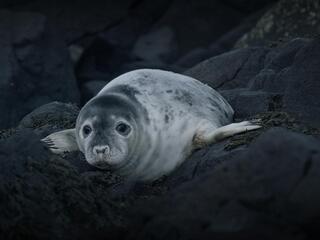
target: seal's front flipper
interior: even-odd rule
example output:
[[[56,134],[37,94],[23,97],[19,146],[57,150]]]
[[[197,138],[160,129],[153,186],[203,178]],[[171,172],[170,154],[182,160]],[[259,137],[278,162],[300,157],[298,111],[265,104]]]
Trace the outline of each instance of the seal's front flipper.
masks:
[[[53,153],[60,154],[66,152],[70,152],[79,150],[78,145],[76,141],[75,129],[67,129],[69,130],[65,130],[53,133],[49,135],[43,139],[41,141],[45,143]]]
[[[261,128],[263,126],[259,125],[262,121],[259,119],[255,119],[255,120],[239,122],[240,123],[234,123],[215,129],[210,131],[210,128],[206,129],[202,129],[201,131],[196,134],[193,140],[193,144],[195,148],[200,148],[207,145],[220,141],[237,134],[257,129]]]

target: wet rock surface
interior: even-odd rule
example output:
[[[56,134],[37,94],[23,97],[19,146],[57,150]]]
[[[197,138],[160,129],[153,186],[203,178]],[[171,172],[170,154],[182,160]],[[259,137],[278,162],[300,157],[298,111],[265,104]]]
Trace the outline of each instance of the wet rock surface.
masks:
[[[76,6],[67,1],[50,5],[50,10],[42,1],[28,0],[0,2],[0,5],[0,52],[0,92],[0,239],[274,239],[319,239],[320,196],[319,188],[320,170],[320,71],[320,40],[312,34],[311,27],[316,34],[317,18],[313,13],[318,8],[317,1],[256,1],[213,1],[191,2],[182,0],[154,1],[126,1],[97,3],[82,1]],[[80,108],[117,74],[133,69],[147,67],[160,68],[177,71],[196,78],[218,90],[235,109],[235,122],[258,118],[262,120],[262,129],[244,133],[196,151],[174,172],[153,182],[133,184],[112,172],[98,170],[87,164],[82,153],[78,152],[54,155],[40,141],[43,137],[60,130],[73,128]]]

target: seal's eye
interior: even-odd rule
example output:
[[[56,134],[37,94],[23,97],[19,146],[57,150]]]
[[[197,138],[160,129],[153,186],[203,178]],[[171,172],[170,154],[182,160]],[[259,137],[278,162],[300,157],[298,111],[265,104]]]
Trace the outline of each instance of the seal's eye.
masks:
[[[127,124],[123,123],[119,123],[116,127],[116,130],[119,134],[124,135],[128,135],[130,133],[131,129],[131,127]]]
[[[92,132],[92,128],[88,125],[86,125],[84,126],[82,132],[83,130],[83,136],[86,137]]]

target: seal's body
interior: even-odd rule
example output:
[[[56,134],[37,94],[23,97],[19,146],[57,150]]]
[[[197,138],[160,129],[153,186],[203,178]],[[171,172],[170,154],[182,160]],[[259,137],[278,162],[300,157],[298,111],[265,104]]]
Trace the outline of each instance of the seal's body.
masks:
[[[152,180],[170,172],[183,162],[193,150],[243,131],[255,129],[261,127],[249,121],[231,124],[233,117],[233,109],[221,95],[210,87],[190,77],[162,70],[140,69],[121,75],[110,82],[92,99],[82,108],[77,120],[76,129],[67,130],[49,135],[44,141],[51,145],[53,152],[73,151],[79,148],[85,155],[88,162],[93,165],[100,168],[112,168],[125,175],[133,176],[145,180]]]

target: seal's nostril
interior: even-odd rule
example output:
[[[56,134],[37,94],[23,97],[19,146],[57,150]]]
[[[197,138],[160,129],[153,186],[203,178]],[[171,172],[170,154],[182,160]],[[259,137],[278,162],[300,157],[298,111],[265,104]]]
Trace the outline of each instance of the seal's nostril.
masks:
[[[95,154],[103,154],[108,153],[109,149],[109,147],[105,145],[103,146],[95,146],[93,150]]]

